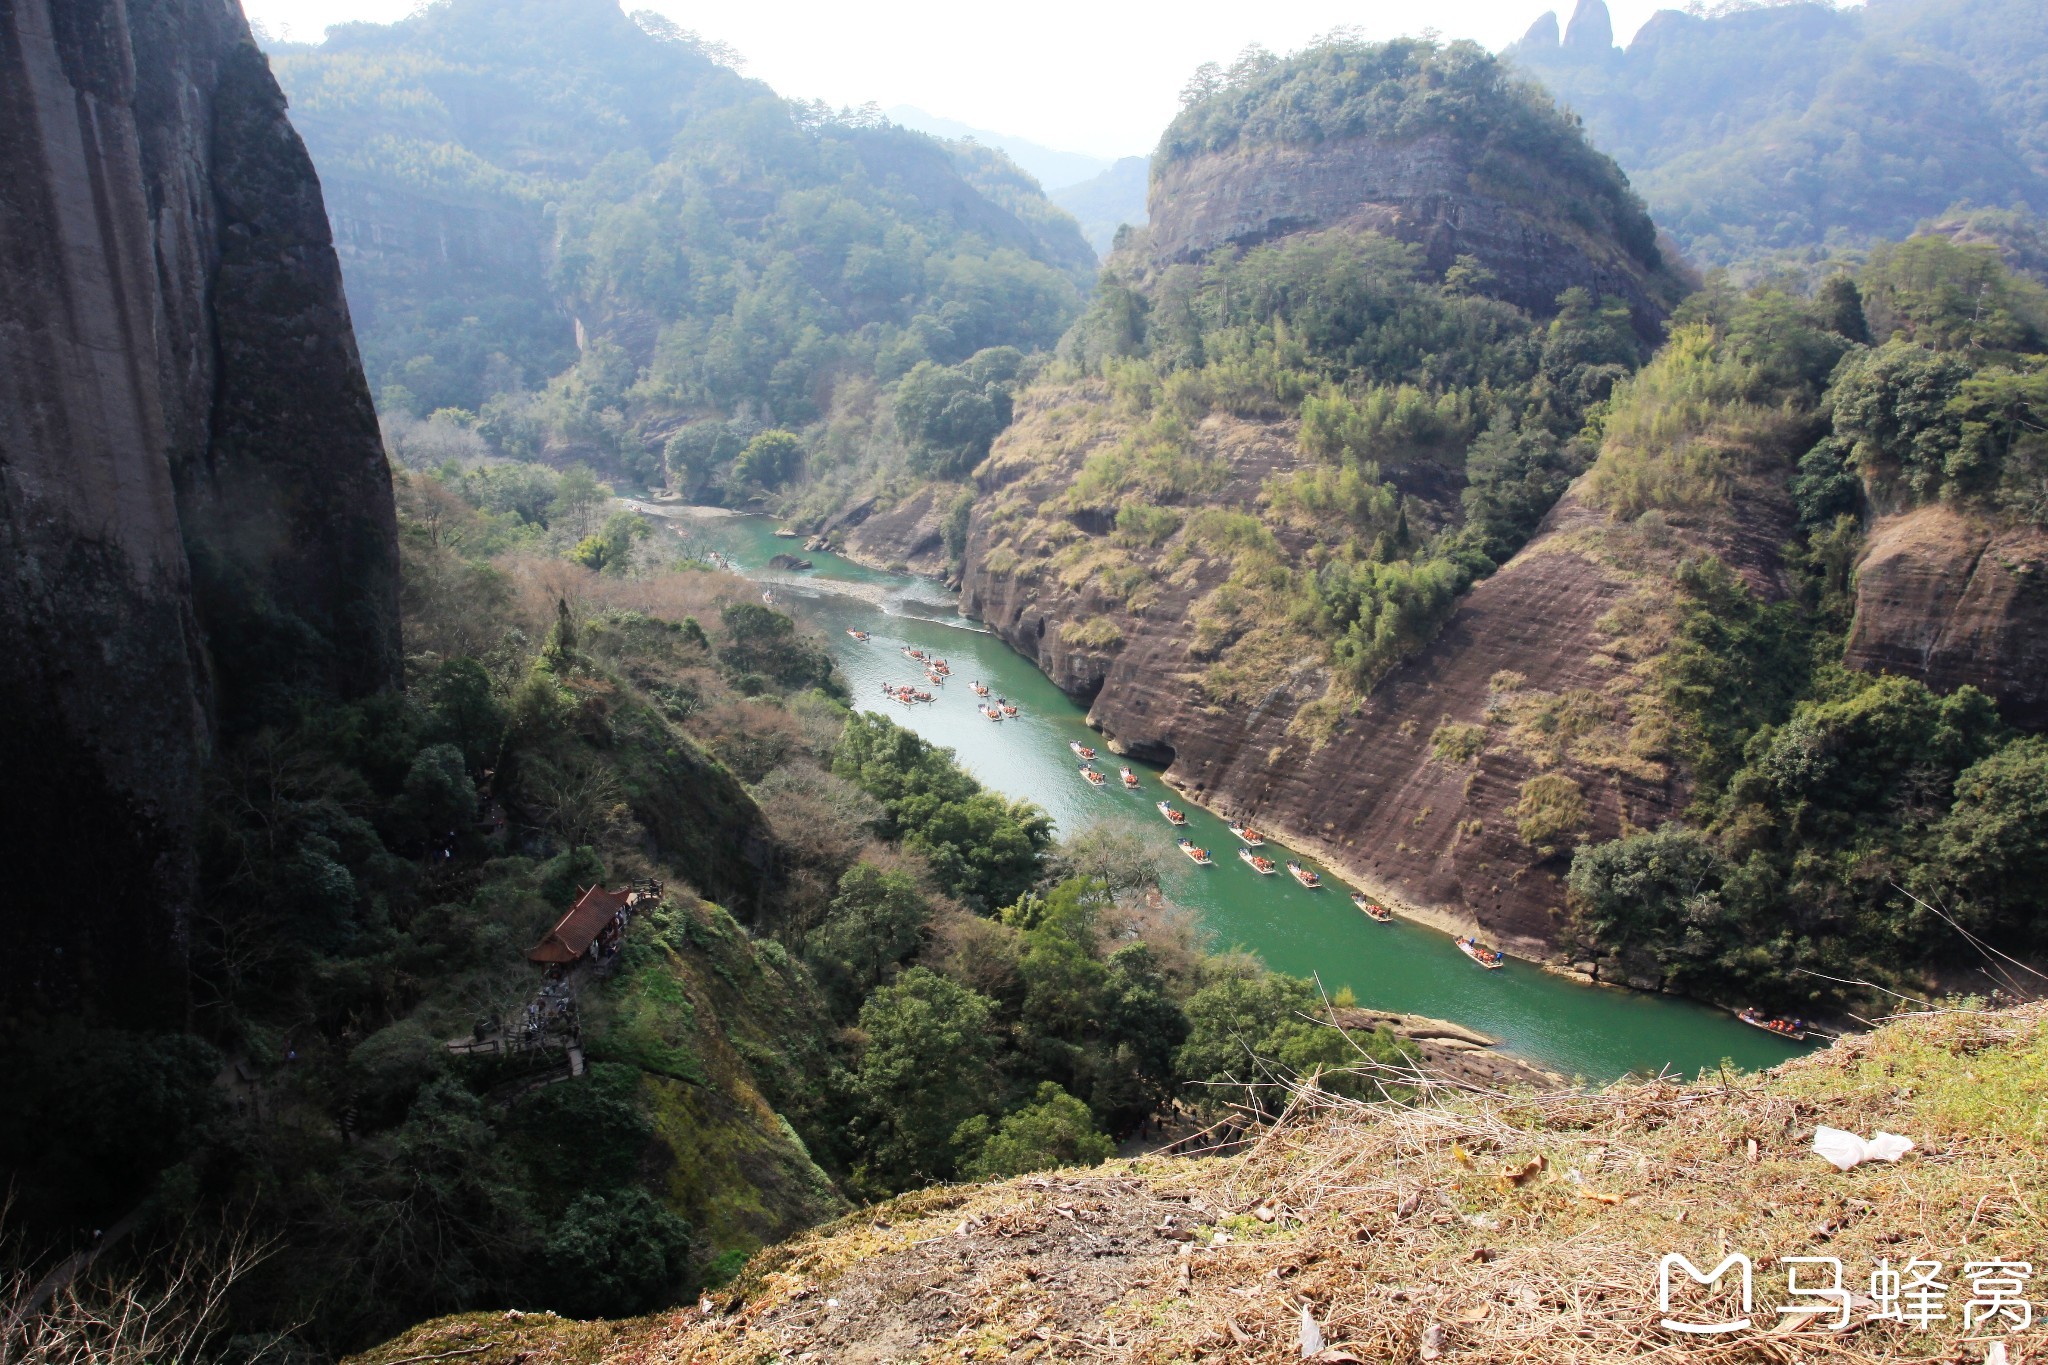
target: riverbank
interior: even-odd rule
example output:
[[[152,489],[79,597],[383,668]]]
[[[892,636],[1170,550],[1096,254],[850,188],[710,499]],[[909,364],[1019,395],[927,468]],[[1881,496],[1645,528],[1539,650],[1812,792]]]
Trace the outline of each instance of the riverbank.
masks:
[[[764,517],[675,515],[668,506],[653,510],[690,553],[716,552],[775,593],[775,603],[816,627],[832,649],[857,708],[883,711],[896,723],[954,751],[964,766],[992,791],[1040,804],[1065,833],[1108,821],[1159,846],[1165,895],[1195,915],[1217,948],[1247,948],[1276,970],[1317,979],[1332,996],[1348,986],[1363,1009],[1454,1023],[1498,1042],[1498,1050],[1564,1076],[1604,1083],[1628,1073],[1715,1068],[1725,1059],[1750,1068],[1772,1065],[1803,1050],[1715,1011],[1673,997],[1588,987],[1516,956],[1495,972],[1476,968],[1445,935],[1472,927],[1428,919],[1412,895],[1385,897],[1408,914],[1378,925],[1352,907],[1340,878],[1373,894],[1373,879],[1348,875],[1357,851],[1322,847],[1293,833],[1262,851],[1283,861],[1292,855],[1326,873],[1327,887],[1309,891],[1285,875],[1260,876],[1232,855],[1238,844],[1219,816],[1164,782],[1160,766],[1124,757],[1142,784],[1134,794],[1114,780],[1097,789],[1079,778],[1069,743],[1108,747],[1082,711],[1026,658],[957,610],[957,598],[934,581],[868,568],[829,551],[805,552],[815,570],[799,573],[767,569],[769,559],[789,546]],[[901,651],[910,646],[951,659],[953,683],[930,704],[906,708],[884,700],[883,685],[927,684]],[[1019,705],[1019,716],[994,725],[976,711],[966,683],[976,678]],[[1214,866],[1198,868],[1173,850],[1179,834],[1217,852]],[[1174,831],[1153,807],[1167,792],[1187,811],[1188,828]],[[865,644],[846,635],[850,629],[871,635]]]

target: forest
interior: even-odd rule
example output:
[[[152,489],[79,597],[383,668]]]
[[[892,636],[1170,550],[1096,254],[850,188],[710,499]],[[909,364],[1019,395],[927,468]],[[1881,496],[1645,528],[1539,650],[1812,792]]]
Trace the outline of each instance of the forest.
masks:
[[[1100,1164],[1171,1123],[1233,1139],[1278,1117],[1304,1077],[1336,1101],[1414,1102],[1413,1050],[1344,991],[1270,970],[1164,894],[1157,844],[1118,824],[1073,829],[977,780],[955,753],[855,704],[824,640],[745,579],[677,551],[627,497],[773,513],[808,536],[859,500],[886,508],[930,492],[953,586],[969,568],[1089,604],[1036,620],[1053,656],[1103,663],[1167,610],[1193,664],[1157,689],[1207,724],[1313,685],[1269,756],[1318,753],[1444,638],[1475,589],[1527,554],[1579,554],[1621,586],[1600,624],[1615,685],[1550,694],[1495,673],[1483,717],[1419,708],[1402,723],[1471,790],[1488,759],[1516,751],[1508,831],[1555,887],[1554,955],[1695,1000],[1852,1017],[1892,994],[1977,1000],[1972,960],[2048,954],[2048,737],[1995,688],[1852,666],[1860,576],[1881,523],[1932,509],[2015,538],[2048,534],[2048,256],[2036,14],[2007,0],[1951,0],[1969,23],[1942,29],[1931,0],[1660,15],[1627,51],[1532,36],[1498,59],[1468,42],[1344,37],[1196,73],[1148,175],[1262,146],[1451,139],[1467,182],[1535,216],[1516,229],[1599,246],[1642,299],[1575,284],[1519,307],[1489,261],[1356,223],[1275,232],[1167,262],[1134,229],[1098,264],[1078,225],[1000,152],[777,96],[712,40],[602,0],[441,0],[392,25],[341,24],[320,45],[271,44],[271,62],[321,177],[396,495],[404,685],[343,700],[224,627],[191,905],[180,910],[179,1017],[148,1024],[66,998],[11,1005],[13,1102],[0,1108],[7,1236],[23,1247],[121,1247],[124,1267],[234,1266],[213,1297],[162,1290],[174,1344],[129,1359],[333,1360],[438,1315],[532,1304],[587,1319],[657,1312],[733,1283],[757,1251],[913,1190]],[[557,1005],[529,952],[592,886],[642,893],[577,998],[567,1050],[483,1046]],[[1588,834],[1593,780],[1678,794],[1673,818]],[[95,1296],[123,1286],[81,1278],[64,1319],[130,1347]],[[6,1291],[21,1303],[51,1259],[10,1255]],[[1581,194],[1547,203],[1531,167],[1571,179]],[[1715,107],[1673,91],[1728,73]]]
[[[1369,1064],[1403,1057],[1391,1035],[1330,1026],[1350,1003],[1215,946],[1187,914],[1161,899],[1153,844],[1116,827],[1056,832],[1040,810],[986,791],[941,750],[879,716],[851,713],[825,649],[732,577],[663,554],[609,509],[611,492],[584,472],[502,464],[400,477],[409,683],[405,693],[343,706],[282,690],[223,747],[208,794],[203,915],[192,947],[190,1028],[152,1033],[72,1022],[39,1033],[0,1124],[0,1160],[19,1174],[10,1219],[19,1231],[113,1224],[139,1202],[150,1212],[137,1236],[170,1251],[182,1224],[261,1228],[264,1250],[221,1306],[244,1336],[296,1327],[309,1348],[355,1350],[431,1315],[524,1300],[587,1316],[645,1312],[723,1282],[759,1245],[864,1201],[942,1181],[1100,1162],[1119,1141],[1178,1109],[1277,1104],[1283,1075],[1328,1069],[1336,1086],[1378,1091]],[[444,1043],[520,1013],[542,979],[523,954],[586,886],[663,885],[579,1003],[587,1076],[561,1085],[531,1053],[463,1055]],[[588,549],[610,535],[621,547],[598,565]]]
[[[481,434],[499,456],[589,464],[635,489],[666,486],[740,506],[776,498],[793,480],[823,489],[956,464],[960,427],[971,451],[986,415],[892,424],[890,398],[901,388],[973,382],[976,399],[1001,400],[1016,363],[974,357],[1050,349],[1077,311],[1095,264],[1077,225],[997,150],[970,143],[949,144],[891,125],[874,112],[795,104],[735,72],[715,47],[653,13],[629,17],[602,1],[450,0],[394,25],[342,24],[318,47],[280,45],[273,62],[325,180],[369,378],[387,422],[401,428],[439,415]],[[755,436],[784,429],[804,435],[785,462],[738,461]],[[444,261],[372,243],[452,237]]]

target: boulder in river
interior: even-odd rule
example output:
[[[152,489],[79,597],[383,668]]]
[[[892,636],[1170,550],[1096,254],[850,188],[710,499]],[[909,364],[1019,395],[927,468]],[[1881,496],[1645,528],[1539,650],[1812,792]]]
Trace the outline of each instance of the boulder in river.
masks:
[[[814,567],[813,562],[788,553],[778,553],[768,560],[769,567],[782,570],[809,570]]]

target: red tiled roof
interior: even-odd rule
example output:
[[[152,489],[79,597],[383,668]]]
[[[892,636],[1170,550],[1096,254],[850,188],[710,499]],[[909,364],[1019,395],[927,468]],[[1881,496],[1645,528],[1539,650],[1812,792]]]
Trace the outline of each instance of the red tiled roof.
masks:
[[[571,963],[586,954],[591,944],[611,921],[616,911],[628,905],[628,892],[608,892],[600,886],[594,885],[585,891],[571,908],[527,955],[530,961],[541,963]]]

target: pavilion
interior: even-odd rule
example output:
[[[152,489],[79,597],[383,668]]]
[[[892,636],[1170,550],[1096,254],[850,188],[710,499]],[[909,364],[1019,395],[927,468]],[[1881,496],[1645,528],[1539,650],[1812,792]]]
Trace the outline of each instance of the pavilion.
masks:
[[[528,960],[541,965],[571,964],[585,957],[599,959],[617,942],[623,930],[626,909],[632,899],[628,891],[608,892],[599,885],[593,885],[584,891],[575,903],[527,955]]]

